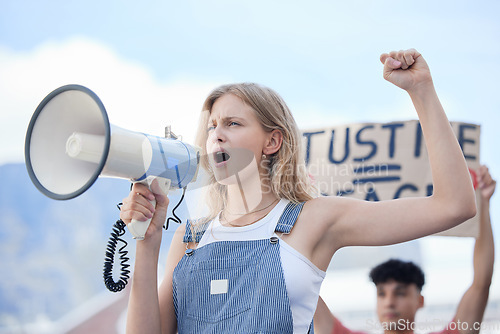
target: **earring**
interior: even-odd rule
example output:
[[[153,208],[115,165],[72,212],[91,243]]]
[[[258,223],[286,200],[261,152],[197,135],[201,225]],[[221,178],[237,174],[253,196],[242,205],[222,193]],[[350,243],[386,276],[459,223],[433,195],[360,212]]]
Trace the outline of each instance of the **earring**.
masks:
[[[265,154],[262,154],[262,160],[265,160],[267,157]]]

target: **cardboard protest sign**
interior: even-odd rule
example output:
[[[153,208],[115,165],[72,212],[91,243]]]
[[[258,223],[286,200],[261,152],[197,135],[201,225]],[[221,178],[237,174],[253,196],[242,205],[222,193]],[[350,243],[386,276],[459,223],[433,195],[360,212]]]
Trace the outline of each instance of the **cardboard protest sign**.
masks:
[[[416,120],[388,123],[361,123],[301,131],[304,138],[306,167],[323,195],[338,195],[373,201],[386,200],[406,197],[427,196],[431,195],[433,190],[431,172],[420,123]],[[468,123],[450,122],[454,131],[470,170],[474,185],[476,184],[474,170],[480,166],[479,148],[480,142],[480,126]],[[437,235],[451,236],[476,236],[478,231],[477,216],[460,225]],[[475,198],[479,201],[478,191]]]

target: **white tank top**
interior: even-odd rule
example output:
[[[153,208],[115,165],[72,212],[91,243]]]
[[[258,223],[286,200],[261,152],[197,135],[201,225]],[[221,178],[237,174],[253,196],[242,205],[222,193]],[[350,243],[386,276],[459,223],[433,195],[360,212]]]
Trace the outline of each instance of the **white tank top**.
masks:
[[[307,258],[285,242],[280,239],[280,254],[286,287],[292,312],[294,333],[307,333],[317,305],[321,285],[326,273],[318,268]],[[274,232],[279,219],[289,201],[282,198],[275,207],[262,219],[250,225],[241,227],[230,227],[221,225],[218,216],[211,222],[202,237],[198,246],[200,248],[208,244],[220,241],[241,241],[267,239],[273,236],[280,237]]]

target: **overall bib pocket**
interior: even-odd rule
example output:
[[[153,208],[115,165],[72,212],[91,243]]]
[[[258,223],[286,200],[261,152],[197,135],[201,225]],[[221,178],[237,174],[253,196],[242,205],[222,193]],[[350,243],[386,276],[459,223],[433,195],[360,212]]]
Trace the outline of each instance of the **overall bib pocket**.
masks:
[[[230,333],[293,333],[293,319],[280,260],[279,244],[268,239],[240,241],[218,241],[187,252],[175,268],[173,278],[173,296],[178,325],[179,333],[202,333],[207,334]]]
[[[216,261],[210,260],[202,262],[196,264],[189,274],[189,282],[187,285],[186,304],[196,306],[187,308],[187,316],[204,322],[213,323],[228,319],[249,310],[252,304],[253,295],[248,291],[252,291],[255,285],[256,269],[256,262],[235,265],[221,264]]]

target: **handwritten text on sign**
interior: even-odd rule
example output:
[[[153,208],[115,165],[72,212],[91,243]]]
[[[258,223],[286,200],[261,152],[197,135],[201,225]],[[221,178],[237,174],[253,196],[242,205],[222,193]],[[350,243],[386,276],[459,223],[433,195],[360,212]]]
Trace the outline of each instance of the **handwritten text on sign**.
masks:
[[[421,126],[417,120],[386,123],[360,123],[327,128],[303,131],[306,163],[308,170],[322,194],[347,196],[372,201],[386,200],[407,197],[428,196],[432,194],[432,177]],[[450,122],[471,171],[474,182],[474,170],[480,166],[479,150],[480,146],[480,126],[468,123]],[[440,233],[440,235],[473,236],[477,234],[476,217],[453,229]]]

